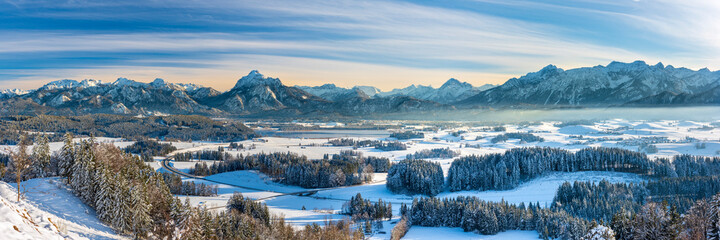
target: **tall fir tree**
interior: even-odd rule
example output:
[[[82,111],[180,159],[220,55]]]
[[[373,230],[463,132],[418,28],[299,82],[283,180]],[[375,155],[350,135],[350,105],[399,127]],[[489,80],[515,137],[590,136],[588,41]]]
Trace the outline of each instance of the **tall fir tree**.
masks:
[[[130,213],[132,224],[132,231],[135,239],[144,239],[151,230],[152,220],[149,214],[149,205],[146,200],[145,200],[141,190],[138,188],[133,188],[130,192],[131,199],[129,201],[132,207],[125,209]]]
[[[59,159],[58,166],[59,175],[67,178],[69,183],[71,179],[72,166],[73,168],[75,161],[75,151],[76,151],[72,133],[69,132],[65,134],[65,138],[64,145],[61,150],[59,155]]]
[[[50,173],[50,161],[51,159],[49,145],[49,141],[46,135],[40,135],[35,138],[35,143],[32,150],[33,168],[33,173],[34,177],[47,177]]]
[[[102,221],[108,221],[110,210],[112,198],[111,199],[112,193],[111,184],[107,180],[108,173],[107,169],[103,169],[94,176],[96,177],[95,182],[97,182],[98,187],[98,191],[96,195],[95,203],[95,207],[98,218]]]

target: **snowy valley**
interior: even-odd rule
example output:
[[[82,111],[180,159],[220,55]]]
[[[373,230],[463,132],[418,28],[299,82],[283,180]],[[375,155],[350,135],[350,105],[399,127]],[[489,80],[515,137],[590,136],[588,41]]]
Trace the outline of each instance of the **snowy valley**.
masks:
[[[433,122],[377,122],[385,126],[395,126],[381,130],[351,130],[344,124],[329,124],[321,122],[303,122],[281,123],[320,129],[314,130],[283,130],[273,127],[274,122],[245,122],[255,130],[269,136],[230,142],[178,141],[158,141],[176,149],[167,153],[168,158],[159,155],[148,159],[145,164],[158,173],[179,176],[183,185],[206,186],[211,190],[207,196],[174,194],[180,201],[212,212],[223,213],[228,207],[228,202],[238,193],[250,200],[267,205],[270,214],[284,217],[286,223],[299,231],[312,224],[324,225],[328,221],[351,221],[351,216],[346,214],[348,202],[358,194],[374,203],[381,200],[392,205],[391,217],[374,220],[366,227],[363,220],[355,220],[351,228],[360,230],[371,239],[390,239],[392,230],[401,220],[401,205],[415,206],[414,199],[428,196],[424,194],[404,194],[391,191],[387,185],[388,172],[360,173],[371,177],[369,181],[354,184],[329,187],[304,187],[288,184],[259,170],[253,169],[211,173],[201,173],[198,167],[235,161],[237,157],[277,153],[291,153],[315,161],[329,161],[327,156],[350,154],[363,158],[387,159],[391,167],[416,156],[440,167],[445,182],[449,176],[451,167],[458,158],[505,153],[515,149],[538,147],[565,150],[571,153],[594,148],[622,149],[647,155],[650,160],[684,155],[720,157],[720,140],[716,129],[720,123],[682,120],[644,121],[611,119],[591,122],[564,122],[556,121],[515,124],[496,124]],[[10,184],[0,185],[4,213],[15,212],[19,215],[4,214],[6,225],[18,226],[17,239],[33,236],[43,238],[96,239],[128,238],[99,220],[93,209],[76,196],[64,177],[37,178],[22,182],[23,201],[15,202],[15,187]],[[648,184],[654,177],[650,175],[616,171],[578,170],[569,172],[553,171],[529,178],[510,188],[494,190],[451,190],[446,182],[435,197],[439,199],[473,197],[483,201],[513,205],[534,206],[544,209],[556,209],[558,189],[567,182]],[[435,239],[440,236],[454,236],[462,238],[501,239],[536,239],[542,237],[537,230],[510,230],[485,236],[455,228],[432,228],[424,226],[411,226],[404,239]],[[94,142],[126,148],[137,143],[119,138],[95,138]],[[50,142],[47,147],[54,157],[62,155],[64,144],[60,142]],[[361,142],[397,143],[398,149],[385,149],[372,145],[357,145]],[[17,151],[16,146],[10,145],[3,148],[8,152]],[[89,138],[78,138],[73,141],[78,144]],[[421,134],[416,136],[399,135],[410,132]],[[452,155],[432,157],[436,153]],[[423,157],[418,153],[431,154]]]

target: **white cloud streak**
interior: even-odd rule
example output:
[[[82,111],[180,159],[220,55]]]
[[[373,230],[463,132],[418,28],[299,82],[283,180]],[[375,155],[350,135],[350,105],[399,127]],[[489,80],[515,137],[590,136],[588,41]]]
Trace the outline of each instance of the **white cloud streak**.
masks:
[[[247,22],[242,20],[206,19],[208,24],[219,23],[274,28],[280,27],[297,31],[348,37],[297,39],[283,37],[283,33],[268,33],[264,36],[236,33],[126,33],[104,34],[65,32],[40,33],[36,32],[14,32],[14,36],[0,41],[0,53],[67,51],[159,51],[181,52],[190,51],[217,52],[217,60],[207,62],[213,67],[193,69],[170,67],[152,67],[152,62],[140,72],[136,66],[110,66],[95,68],[99,74],[126,72],[123,76],[133,77],[133,72],[142,77],[160,73],[176,76],[172,71],[183,72],[186,79],[236,76],[250,70],[245,66],[255,66],[268,75],[281,75],[301,79],[309,84],[334,82],[344,86],[351,83],[372,84],[377,78],[379,87],[387,88],[400,87],[412,82],[438,85],[454,73],[472,79],[462,79],[473,83],[498,82],[498,77],[517,76],[551,63],[566,68],[605,64],[612,60],[631,61],[639,58],[649,62],[662,61],[680,66],[696,67],[717,66],[719,58],[709,54],[697,55],[686,52],[666,56],[581,41],[568,34],[574,31],[560,26],[489,16],[469,11],[425,6],[410,3],[386,1],[193,1],[184,3],[183,7],[226,12],[242,10],[252,18],[260,16],[278,16],[270,19]],[[537,9],[560,9],[564,11],[586,11],[590,14],[612,15],[637,28],[646,28],[685,44],[687,48],[702,47],[712,53],[719,53],[718,38],[720,23],[711,11],[720,12],[720,4],[710,1],[673,2],[659,0],[627,3],[640,8],[629,11],[618,12],[520,1],[508,2],[507,4],[526,4]],[[87,69],[59,71],[71,77],[87,76]],[[52,70],[37,70],[33,79],[41,78]],[[160,6],[170,3],[161,1],[147,3]],[[381,73],[392,78],[377,77],[374,73]],[[218,80],[217,87],[222,88],[227,85]],[[287,82],[295,82],[299,80],[282,79]],[[622,1],[611,4],[627,4]],[[447,72],[444,77],[438,72]]]

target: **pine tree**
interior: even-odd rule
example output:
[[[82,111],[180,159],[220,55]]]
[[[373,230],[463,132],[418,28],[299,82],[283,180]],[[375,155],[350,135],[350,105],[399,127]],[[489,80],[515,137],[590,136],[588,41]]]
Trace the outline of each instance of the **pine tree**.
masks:
[[[49,171],[50,159],[50,153],[48,139],[46,135],[42,135],[35,138],[35,144],[32,150],[33,154],[32,153],[33,165],[33,174],[37,177],[44,177],[48,176]]]
[[[621,210],[621,211],[615,214],[612,219],[611,223],[611,227],[615,232],[615,236],[617,240],[632,240],[633,224],[631,221],[632,217],[625,210]]]
[[[90,203],[94,198],[92,197],[93,193],[91,192],[92,188],[92,181],[91,170],[92,168],[91,163],[93,156],[92,149],[87,141],[82,141],[80,148],[76,153],[74,158],[75,160],[71,172],[71,179],[70,184],[72,188],[76,191],[81,199],[86,203]]]
[[[387,207],[386,211],[385,216],[388,220],[392,219],[392,205],[389,201]]]
[[[112,191],[111,186],[107,180],[108,173],[107,169],[103,169],[100,173],[96,174],[96,178],[95,180],[99,186],[95,201],[95,207],[98,218],[102,221],[107,222],[110,217],[110,210],[111,204],[112,198],[111,200]]]
[[[129,201],[131,206],[125,210],[130,213],[132,225],[132,231],[135,239],[140,239],[145,238],[148,233],[151,229],[152,220],[149,214],[149,205],[144,199],[142,192],[139,188],[133,188],[130,192],[130,197],[131,197]]]
[[[113,212],[113,219],[112,226],[116,229],[123,232],[131,229],[132,217],[130,210],[134,207],[130,201],[131,197],[129,188],[128,187],[127,181],[121,178],[117,178],[117,188],[114,195],[113,199],[115,204],[112,208]]]
[[[65,140],[64,145],[60,152],[58,165],[59,175],[67,178],[69,183],[70,179],[71,181],[71,176],[72,168],[74,164],[75,152],[75,145],[73,141],[73,135],[69,132],[65,134]]]

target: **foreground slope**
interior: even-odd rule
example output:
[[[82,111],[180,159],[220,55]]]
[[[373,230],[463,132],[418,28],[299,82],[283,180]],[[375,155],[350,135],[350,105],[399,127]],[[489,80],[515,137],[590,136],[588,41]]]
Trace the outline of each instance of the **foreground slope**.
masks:
[[[100,222],[95,216],[95,211],[76,198],[59,178],[40,178],[26,181],[20,184],[25,191],[24,198],[18,204],[17,199],[16,188],[5,182],[0,182],[0,232],[9,234],[2,237],[4,239],[125,239],[124,237],[116,235],[113,230]],[[19,230],[15,230],[13,226],[17,226]]]

